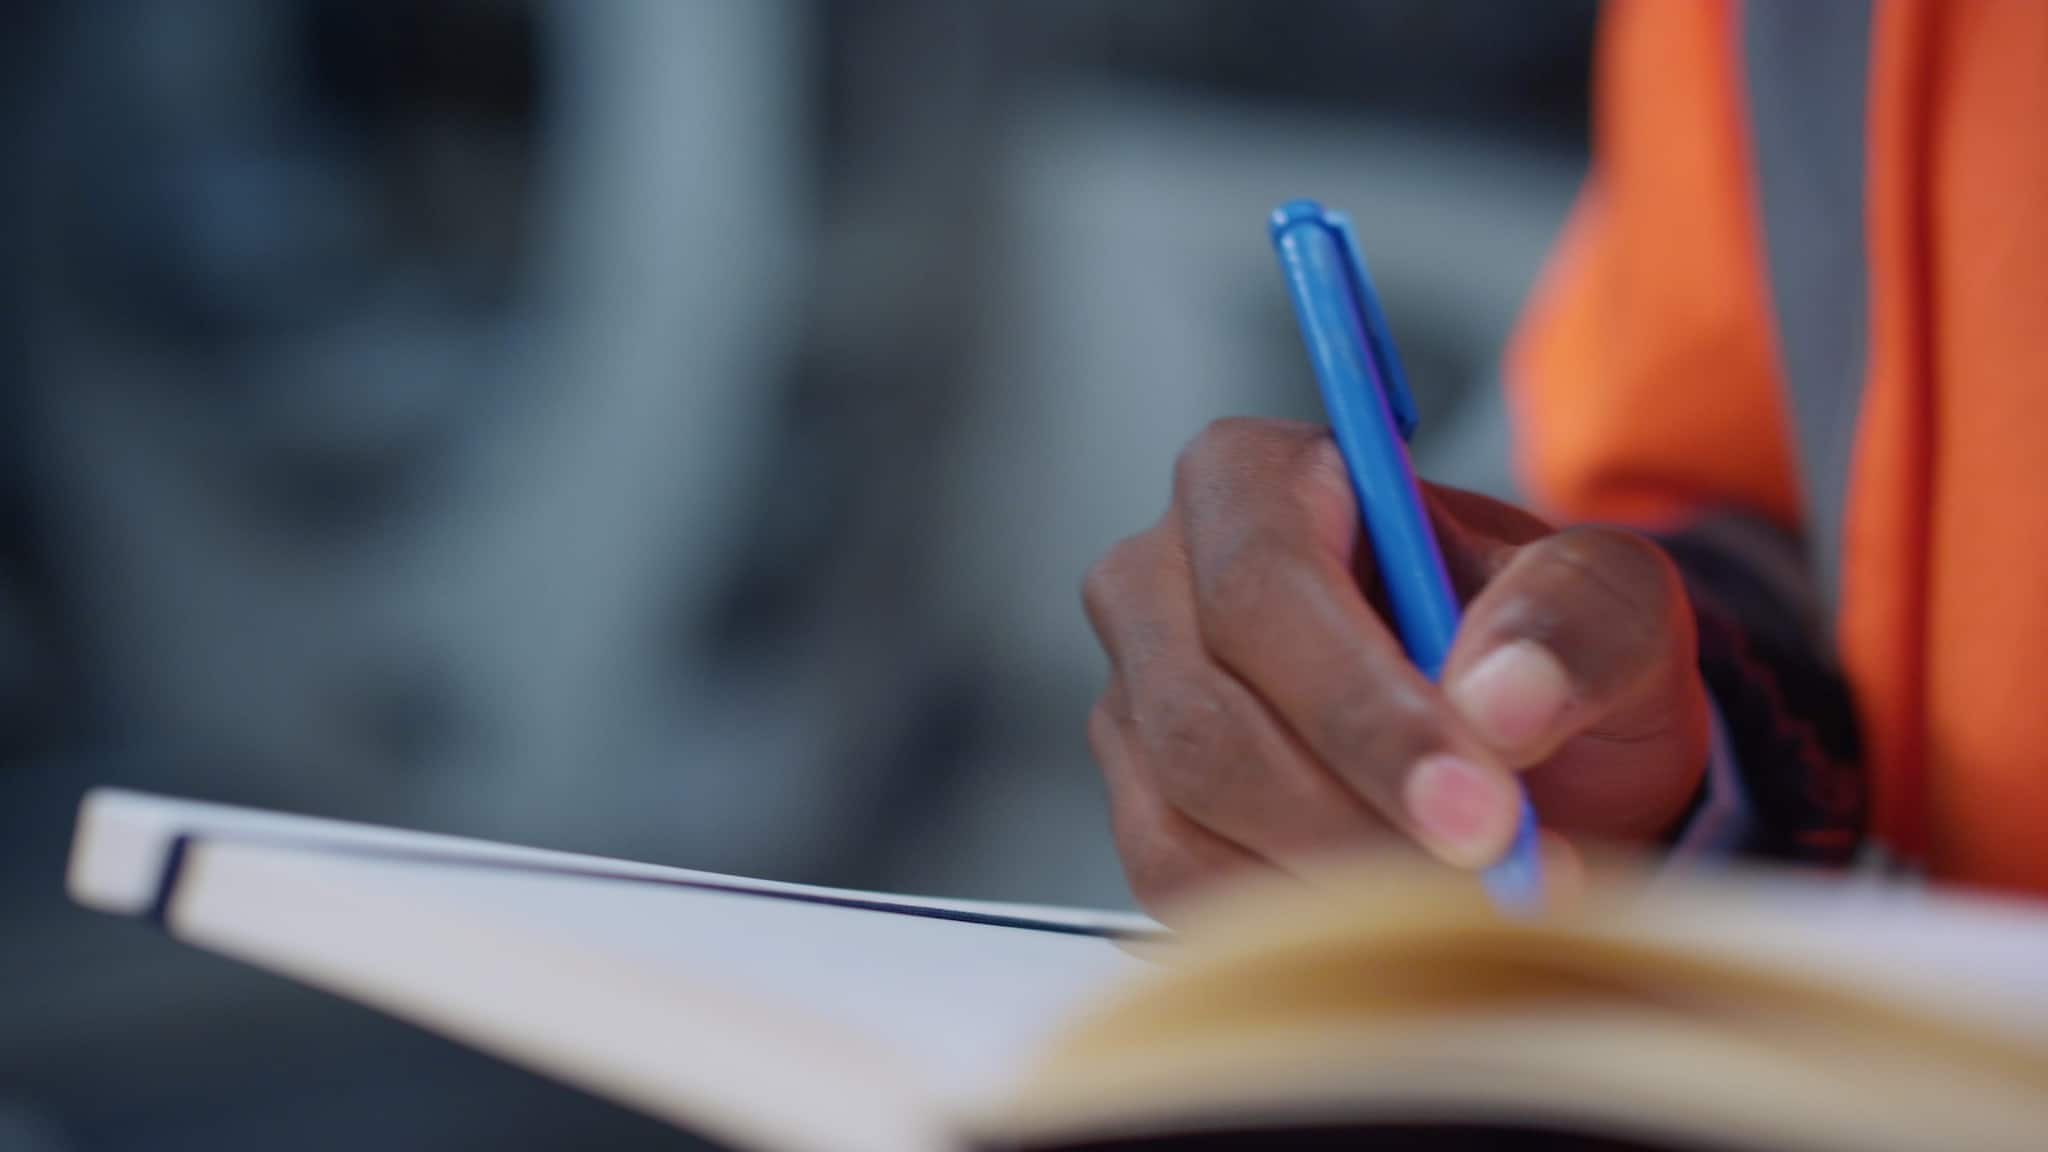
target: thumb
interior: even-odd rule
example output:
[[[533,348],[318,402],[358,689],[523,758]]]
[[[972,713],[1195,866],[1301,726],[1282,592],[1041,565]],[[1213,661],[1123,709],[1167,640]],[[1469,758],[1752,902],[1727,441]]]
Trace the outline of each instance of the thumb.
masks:
[[[1572,528],[1521,546],[1469,604],[1442,678],[1449,698],[1475,733],[1515,768],[1539,764],[1572,738],[1595,728],[1618,742],[1647,741],[1673,730],[1703,698],[1698,695],[1693,614],[1674,565],[1659,548],[1637,535],[1604,528]]]

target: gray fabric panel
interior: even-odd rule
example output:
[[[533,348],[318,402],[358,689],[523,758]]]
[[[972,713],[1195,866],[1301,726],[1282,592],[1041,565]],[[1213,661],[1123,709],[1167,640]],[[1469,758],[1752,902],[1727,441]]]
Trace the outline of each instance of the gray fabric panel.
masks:
[[[1807,517],[1807,542],[1820,592],[1831,610],[1837,601],[1846,485],[1867,363],[1867,274],[1864,225],[1866,109],[1872,3],[1868,0],[1800,0],[1748,3],[1742,9],[1742,39],[1751,127],[1780,357],[1791,403]]]

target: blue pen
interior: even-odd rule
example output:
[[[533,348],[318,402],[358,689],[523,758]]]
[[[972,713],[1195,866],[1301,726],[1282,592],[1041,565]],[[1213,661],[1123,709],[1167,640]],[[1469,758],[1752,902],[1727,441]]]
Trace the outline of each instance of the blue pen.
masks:
[[[1410,659],[1431,681],[1438,680],[1460,620],[1460,608],[1444,567],[1405,446],[1418,420],[1385,322],[1347,219],[1311,200],[1295,200],[1277,208],[1268,227],[1297,314],[1334,436],[1345,461],[1403,646]],[[1540,902],[1541,884],[1534,813],[1524,795],[1515,838],[1507,854],[1484,874],[1485,885],[1496,903],[1511,909],[1535,908]]]

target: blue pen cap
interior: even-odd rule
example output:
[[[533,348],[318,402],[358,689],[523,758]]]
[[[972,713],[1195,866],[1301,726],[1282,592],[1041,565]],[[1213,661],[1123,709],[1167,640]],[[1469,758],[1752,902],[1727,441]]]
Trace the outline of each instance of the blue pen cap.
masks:
[[[1289,228],[1305,224],[1324,228],[1332,234],[1344,256],[1348,278],[1366,340],[1367,352],[1381,380],[1397,428],[1404,441],[1411,440],[1420,420],[1386,321],[1347,215],[1328,211],[1317,201],[1305,198],[1289,201],[1276,208],[1269,218],[1269,237],[1276,243]]]

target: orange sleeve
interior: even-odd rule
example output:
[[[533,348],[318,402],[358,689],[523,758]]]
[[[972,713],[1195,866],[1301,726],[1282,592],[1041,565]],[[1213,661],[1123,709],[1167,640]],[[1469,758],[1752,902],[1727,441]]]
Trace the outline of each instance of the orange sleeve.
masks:
[[[1776,359],[1742,105],[1739,42],[1734,3],[1611,0],[1603,14],[1596,55],[1593,165],[1570,222],[1508,352],[1508,399],[1516,430],[1516,465],[1523,485],[1548,512],[1564,520],[1595,519],[1658,526],[1708,506],[1734,506],[1795,528],[1800,506]]]

